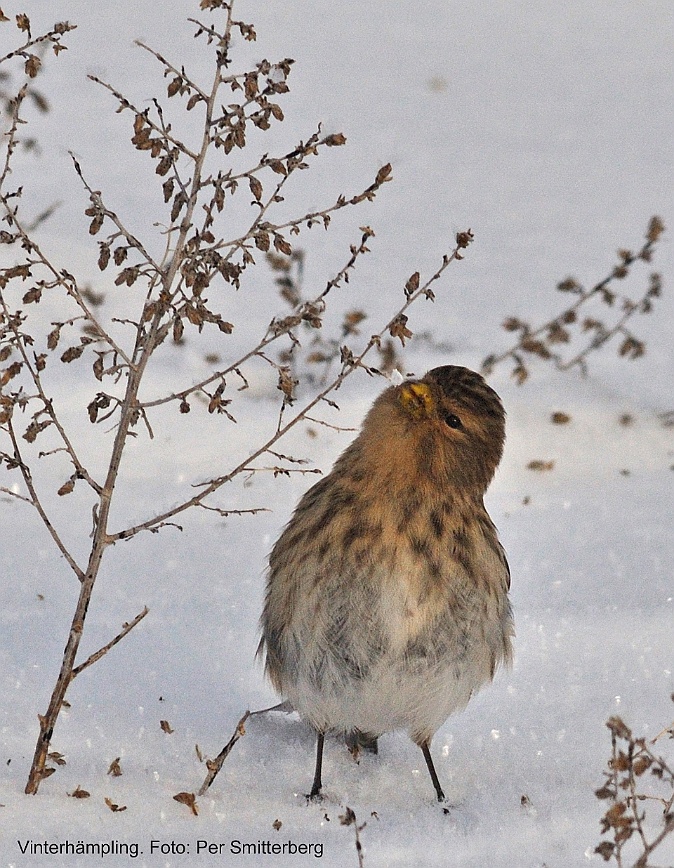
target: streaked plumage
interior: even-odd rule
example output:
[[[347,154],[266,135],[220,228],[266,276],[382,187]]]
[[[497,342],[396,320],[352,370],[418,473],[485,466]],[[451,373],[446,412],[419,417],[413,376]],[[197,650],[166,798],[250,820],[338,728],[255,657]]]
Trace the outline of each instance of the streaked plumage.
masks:
[[[275,688],[319,734],[317,764],[311,796],[320,793],[323,733],[343,732],[352,748],[373,747],[379,734],[403,728],[423,750],[439,800],[444,797],[429,755],[430,739],[451,713],[464,708],[473,693],[492,678],[499,664],[510,662],[513,628],[508,593],[510,580],[507,562],[494,526],[483,505],[483,496],[503,453],[505,415],[498,396],[479,375],[462,367],[448,366],[432,369],[423,378],[387,388],[375,401],[357,438],[343,453],[328,476],[307,491],[271,552],[260,647],[266,654],[265,668]]]

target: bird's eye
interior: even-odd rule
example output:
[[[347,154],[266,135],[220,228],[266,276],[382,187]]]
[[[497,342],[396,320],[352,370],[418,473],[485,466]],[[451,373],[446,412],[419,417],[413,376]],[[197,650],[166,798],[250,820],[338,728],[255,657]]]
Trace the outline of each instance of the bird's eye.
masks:
[[[451,413],[445,413],[442,418],[446,425],[454,429],[458,429],[462,427],[462,423],[460,418],[456,415]]]

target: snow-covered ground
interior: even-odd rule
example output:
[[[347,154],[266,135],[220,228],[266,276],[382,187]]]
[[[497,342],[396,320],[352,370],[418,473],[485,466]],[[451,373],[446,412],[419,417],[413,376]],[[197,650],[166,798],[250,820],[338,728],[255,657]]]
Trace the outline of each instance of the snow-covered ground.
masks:
[[[517,630],[515,664],[439,730],[432,748],[453,809],[445,816],[435,802],[420,753],[401,733],[383,737],[379,756],[356,763],[334,740],[326,743],[324,803],[306,805],[313,766],[313,735],[293,716],[253,718],[195,816],[171,796],[198,789],[206,771],[195,749],[214,757],[229,737],[244,710],[274,703],[254,658],[266,555],[298,498],[315,477],[256,477],[222,506],[269,506],[271,512],[225,520],[203,512],[184,517],[182,533],[170,528],[111,549],[87,619],[83,655],[94,651],[147,604],[150,614],[132,634],[73,684],[52,745],[68,759],[32,798],[22,794],[42,712],[54,683],[77,589],[34,514],[18,502],[1,497],[0,865],[358,865],[353,829],[339,824],[348,804],[359,819],[365,866],[434,866],[546,868],[605,864],[595,854],[603,805],[595,797],[611,746],[605,719],[619,713],[639,735],[655,736],[674,716],[673,434],[657,415],[674,409],[674,267],[669,235],[664,236],[652,266],[664,276],[665,295],[635,329],[648,345],[644,359],[624,362],[611,347],[591,358],[588,378],[535,365],[530,381],[518,388],[503,365],[489,378],[509,410],[506,454],[486,499],[510,559]],[[317,124],[346,134],[349,144],[326,155],[291,195],[296,213],[367,186],[381,164],[392,161],[394,177],[373,204],[337,218],[331,231],[301,235],[308,295],[340,267],[362,224],[373,226],[372,252],[343,293],[343,307],[363,306],[376,324],[396,309],[409,273],[431,274],[459,230],[473,228],[476,242],[446,274],[434,306],[419,307],[409,322],[414,331],[430,331],[437,344],[411,341],[405,356],[406,369],[417,373],[446,362],[477,367],[487,354],[509,346],[500,324],[510,313],[542,323],[566,301],[553,287],[570,273],[589,285],[609,272],[617,247],[637,247],[652,213],[672,223],[674,101],[671,57],[674,11],[669,0],[459,3],[455,1],[241,3],[236,15],[257,25],[258,43],[238,46],[245,60],[295,58],[277,151],[308,137]],[[116,115],[111,96],[84,79],[92,71],[144,105],[163,86],[159,68],[131,42],[137,37],[203,71],[208,59],[184,19],[199,14],[197,0],[98,4],[74,0],[3,3],[4,14],[30,13],[34,31],[66,18],[78,24],[64,52],[37,81],[53,108],[34,124],[43,154],[21,160],[27,209],[63,202],[40,236],[68,268],[104,286],[86,235],[85,200],[66,152],[74,150],[89,180],[142,231],[152,231],[155,177],[147,159],[129,146],[129,115]],[[237,426],[196,416],[161,422],[153,448],[134,444],[124,473],[117,516],[141,521],[158,504],[175,503],[191,482],[217,473],[271,419],[274,384],[261,381],[239,409]],[[21,855],[26,842],[63,842],[138,844],[142,856]],[[320,428],[316,437],[296,435],[291,446],[325,471],[353,435]],[[342,391],[339,425],[356,426],[383,382],[361,376]],[[248,329],[255,336],[279,305],[269,276],[256,269]],[[290,855],[237,855],[231,842],[289,842],[323,848]],[[83,550],[89,525],[66,499],[58,501],[67,535]],[[82,388],[61,395],[79,438],[90,437]],[[197,359],[188,343],[156,377],[192,378]],[[674,865],[674,835],[653,864]],[[545,473],[526,469],[531,460],[555,461]],[[222,856],[197,851],[197,840],[222,848]],[[572,416],[565,426],[550,423],[553,410]],[[636,288],[647,279],[644,269],[629,277]],[[87,800],[68,797],[79,786],[91,794]],[[118,756],[123,775],[105,774]],[[104,798],[127,809],[112,813]]]

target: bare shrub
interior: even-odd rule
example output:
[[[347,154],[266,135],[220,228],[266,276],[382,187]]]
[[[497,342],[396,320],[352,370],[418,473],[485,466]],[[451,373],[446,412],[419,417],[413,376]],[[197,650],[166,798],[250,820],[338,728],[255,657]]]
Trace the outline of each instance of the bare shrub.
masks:
[[[635,737],[631,729],[618,717],[612,717],[606,722],[611,734],[612,750],[604,785],[595,792],[597,798],[610,804],[601,820],[602,834],[610,836],[594,849],[607,862],[613,859],[619,867],[647,868],[653,864],[650,860],[652,854],[674,830],[674,764],[654,752],[654,746],[665,738],[674,739],[674,722],[651,740]]]
[[[661,276],[655,272],[650,274],[647,287],[637,296],[618,292],[614,285],[628,277],[633,265],[651,262],[653,251],[665,228],[661,219],[655,215],[649,222],[644,243],[636,253],[623,248],[618,251],[618,261],[607,276],[590,288],[584,286],[574,278],[566,278],[557,285],[557,290],[572,296],[574,300],[561,312],[542,325],[534,327],[517,317],[508,317],[503,324],[503,328],[518,335],[516,343],[502,353],[490,355],[483,361],[483,373],[488,374],[500,363],[507,361],[513,365],[512,374],[518,384],[524,383],[529,376],[531,360],[537,358],[552,363],[560,370],[565,371],[577,367],[586,372],[588,355],[605,347],[614,337],[619,338],[618,355],[632,361],[645,354],[645,344],[628,328],[628,323],[636,314],[647,314],[652,311],[654,300],[661,295]],[[562,351],[575,341],[575,350],[569,354]],[[608,323],[602,318],[608,315]]]
[[[39,733],[25,792],[36,793],[43,779],[55,772],[50,744],[70,683],[126,636],[147,614],[147,607],[130,619],[112,639],[83,661],[78,655],[89,605],[102,562],[115,543],[170,526],[186,509],[203,508],[224,516],[251,510],[226,509],[211,497],[238,476],[270,470],[277,474],[305,472],[297,458],[277,451],[277,443],[297,424],[336,407],[331,395],[353,372],[380,373],[366,358],[382,348],[391,357],[387,342],[409,339],[408,309],[420,299],[433,300],[433,286],[473,239],[470,231],[458,233],[454,247],[427,281],[414,272],[402,289],[401,300],[367,338],[352,328],[325,340],[331,366],[317,382],[303,382],[291,359],[302,335],[319,333],[330,298],[351,276],[374,234],[368,226],[361,227],[342,267],[317,292],[287,299],[290,310],[272,318],[265,330],[242,352],[227,351],[227,339],[238,326],[226,316],[232,291],[245,291],[248,270],[269,254],[293,258],[293,237],[314,227],[327,228],[334,213],[372,200],[391,176],[391,165],[382,166],[365,190],[340,197],[316,211],[277,219],[278,207],[294,182],[322,152],[346,144],[342,133],[323,134],[320,127],[290,151],[253,157],[246,169],[233,168],[247,149],[251,130],[265,133],[285,119],[280,103],[287,90],[293,60],[262,61],[242,72],[230,72],[233,33],[250,42],[255,39],[254,27],[234,17],[233,2],[202,0],[200,9],[213,15],[209,22],[190,18],[202,50],[211,49],[212,75],[207,83],[190,74],[180,60],[171,61],[153,48],[140,44],[156,60],[167,91],[142,109],[112,85],[90,76],[114,98],[117,110],[131,118],[131,146],[146,154],[165,207],[143,236],[131,230],[131,218],[113,209],[74,156],[73,166],[86,192],[90,237],[96,238],[98,267],[124,297],[124,316],[109,316],[99,294],[77,277],[63,250],[47,250],[39,242],[21,208],[23,187],[12,187],[11,159],[21,140],[29,88],[23,85],[12,99],[0,187],[3,226],[0,241],[14,261],[0,270],[0,464],[10,481],[0,491],[36,510],[55,546],[79,581],[79,594],[58,676],[46,712],[39,716]],[[228,449],[218,448],[220,467],[208,478],[186,488],[178,504],[159,505],[143,521],[111,528],[111,510],[119,483],[122,458],[131,438],[151,446],[154,413],[174,406],[176,425],[189,414],[194,438],[204,413],[223,419],[223,442],[248,389],[247,372],[260,364],[273,370],[279,392],[277,414],[266,433],[251,432],[249,454],[227,465]],[[195,342],[217,335],[223,350],[199,382],[171,382],[164,394],[147,399],[141,388],[166,346],[181,344],[188,333]],[[70,376],[88,378],[95,394],[86,407],[91,433],[69,428],[54,388]],[[25,15],[19,27],[29,35],[25,43],[5,58],[24,57],[29,76],[38,65],[31,50],[38,42],[59,49],[70,25],[61,25],[33,40]],[[74,546],[64,532],[58,499],[74,495],[83,505],[82,531]],[[84,438],[95,438],[103,470],[82,459]],[[243,230],[229,220],[233,199],[248,217]],[[66,467],[54,490],[49,474]],[[60,311],[49,323],[45,309]]]

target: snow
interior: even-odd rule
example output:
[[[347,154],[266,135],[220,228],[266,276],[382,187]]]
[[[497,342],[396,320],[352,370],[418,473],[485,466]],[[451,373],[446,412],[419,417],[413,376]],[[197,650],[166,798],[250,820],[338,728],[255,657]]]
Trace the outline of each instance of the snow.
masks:
[[[588,378],[535,365],[531,380],[518,388],[503,365],[490,378],[509,412],[506,454],[486,499],[510,559],[516,627],[515,664],[438,731],[432,747],[452,808],[446,816],[435,802],[420,752],[401,733],[383,736],[379,756],[356,763],[335,740],[326,740],[323,804],[306,804],[313,768],[313,735],[292,715],[253,717],[195,816],[172,795],[197,790],[206,774],[195,749],[215,757],[245,711],[276,701],[254,659],[266,556],[298,497],[316,478],[255,476],[251,485],[221,492],[217,503],[233,508],[270,507],[269,513],[224,519],[202,512],[182,516],[183,532],[170,527],[111,549],[94,594],[81,654],[94,652],[147,604],[150,614],[123,642],[73,683],[52,744],[68,759],[32,798],[22,794],[38,729],[59,664],[78,588],[35,515],[20,503],[0,497],[2,531],[0,856],[2,865],[358,865],[353,828],[339,824],[348,804],[358,817],[365,866],[558,867],[605,864],[594,853],[604,806],[595,797],[611,747],[605,719],[619,713],[637,733],[651,738],[673,719],[674,547],[671,529],[674,439],[657,414],[673,409],[672,247],[666,234],[651,266],[665,276],[665,297],[634,328],[648,346],[643,360],[624,362],[611,347],[591,359]],[[609,272],[617,247],[637,247],[652,213],[672,223],[672,5],[665,1],[458,3],[453,0],[257,4],[240,1],[236,15],[256,25],[258,43],[236,46],[244,60],[295,58],[283,124],[272,134],[280,151],[316,129],[346,133],[348,144],[325,155],[287,199],[296,211],[327,204],[340,192],[357,192],[390,159],[395,176],[374,202],[300,238],[306,257],[305,287],[320,287],[342,265],[361,224],[372,225],[377,238],[336,307],[364,306],[373,325],[401,302],[404,282],[414,270],[432,274],[457,231],[472,227],[476,241],[443,278],[436,303],[414,311],[409,324],[448,346],[411,341],[404,364],[417,374],[444,362],[477,367],[485,356],[509,345],[499,323],[510,314],[541,323],[566,300],[552,288],[570,273],[589,285]],[[33,31],[65,18],[79,25],[37,83],[53,104],[50,114],[34,121],[43,154],[20,159],[28,209],[63,202],[40,236],[68,267],[102,286],[82,212],[87,203],[66,152],[74,150],[90,182],[142,232],[151,232],[157,198],[147,158],[130,150],[128,114],[117,116],[111,96],[84,79],[92,71],[144,105],[163,82],[157,64],[131,43],[137,37],[203,71],[207,56],[183,20],[200,12],[187,0],[117,5],[68,0],[31,0]],[[133,523],[180,498],[192,482],[218,473],[274,423],[274,384],[260,372],[233,425],[194,411],[187,420],[159,414],[155,444],[132,443],[112,524]],[[266,272],[259,270],[239,301],[242,342],[259,334],[278,304]],[[22,855],[18,842],[137,842],[144,855]],[[321,428],[313,438],[300,430],[283,450],[304,455],[325,472],[353,435]],[[345,385],[331,422],[355,427],[383,383],[362,376]],[[89,515],[75,495],[55,500],[69,541],[82,553],[88,541]],[[82,409],[93,388],[83,380],[61,390],[65,413],[83,443],[92,433]],[[234,841],[323,845],[322,855],[246,855],[229,852]],[[189,345],[152,374],[152,392],[176,374],[189,383],[202,362]],[[92,462],[103,461],[107,435],[83,447]],[[654,863],[674,865],[674,835]],[[197,851],[197,840],[224,846],[221,856]],[[538,473],[525,466],[532,460],[554,461],[553,469]],[[572,416],[567,426],[549,422],[558,409]],[[87,800],[67,797],[79,786],[92,794]],[[22,3],[4,4],[5,15],[23,11]],[[118,756],[123,775],[105,774]],[[105,798],[127,809],[113,814]],[[628,279],[645,283],[644,269]]]

